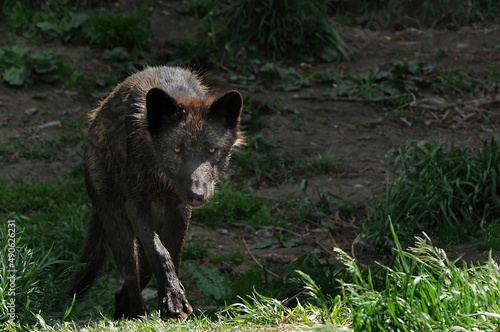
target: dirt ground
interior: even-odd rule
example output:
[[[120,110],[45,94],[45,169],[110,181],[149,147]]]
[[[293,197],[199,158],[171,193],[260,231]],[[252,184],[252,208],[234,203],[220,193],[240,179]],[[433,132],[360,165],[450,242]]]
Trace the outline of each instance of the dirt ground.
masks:
[[[314,188],[324,189],[337,194],[341,187],[342,195],[357,204],[370,204],[373,196],[380,198],[386,178],[386,154],[392,148],[402,147],[410,141],[448,140],[459,146],[479,147],[482,140],[498,134],[500,119],[500,107],[499,103],[482,106],[467,105],[454,108],[447,114],[443,112],[417,111],[426,119],[420,124],[388,116],[386,111],[372,104],[322,100],[323,87],[311,85],[297,92],[278,92],[262,87],[250,87],[230,81],[226,72],[206,70],[205,83],[220,90],[236,89],[255,100],[277,99],[300,110],[300,116],[293,114],[270,116],[270,127],[262,131],[261,135],[274,141],[279,148],[293,156],[313,156],[326,151],[331,147],[333,158],[342,160],[339,167],[331,176],[308,177],[311,198],[315,199]],[[497,45],[500,41],[500,30],[496,27],[461,27],[458,31],[440,30],[425,30],[383,31],[365,40],[363,49],[355,48],[359,43],[358,29],[342,27],[339,31],[349,45],[353,46],[355,57],[351,62],[327,63],[345,73],[366,71],[393,60],[423,60],[439,68],[465,69],[469,72],[500,69],[500,51],[483,46],[489,44]],[[38,82],[27,87],[15,88],[0,84],[0,142],[44,142],[58,136],[78,133],[82,129],[66,124],[80,119],[90,110],[96,107],[99,100],[82,90],[70,91],[58,86]],[[357,225],[349,220],[336,220],[329,228],[311,224],[288,228],[311,244],[290,248],[273,247],[265,249],[249,249],[255,257],[268,264],[289,262],[303,253],[314,251],[325,254],[334,247],[340,247],[350,253],[359,231]],[[194,220],[190,228],[188,242],[206,242],[215,254],[246,252],[245,264],[229,267],[241,272],[253,261],[242,239],[243,234],[250,248],[262,239],[272,239],[277,229],[268,227],[256,230],[242,225],[230,225],[226,227],[210,228]],[[44,158],[19,158],[14,154],[0,161],[0,178],[17,177],[48,179],[56,179],[81,161],[81,142],[72,141],[53,153],[52,160]],[[154,5],[152,27],[155,44],[162,45],[164,40],[185,38],[196,34],[197,21],[177,13],[174,8],[181,2],[172,2],[171,7]],[[118,69],[109,67],[103,59],[84,47],[51,43],[28,45],[34,49],[48,50],[62,54],[71,61],[73,68],[86,74],[99,73],[113,74]],[[278,200],[297,200],[297,183],[286,182],[276,186],[262,186],[254,191],[261,196]],[[475,248],[477,240],[448,249],[451,256],[475,260],[484,254]],[[448,104],[471,98],[467,96],[444,96]],[[440,50],[450,55],[442,59],[433,56]],[[7,42],[8,35],[5,31],[0,34],[0,41]]]

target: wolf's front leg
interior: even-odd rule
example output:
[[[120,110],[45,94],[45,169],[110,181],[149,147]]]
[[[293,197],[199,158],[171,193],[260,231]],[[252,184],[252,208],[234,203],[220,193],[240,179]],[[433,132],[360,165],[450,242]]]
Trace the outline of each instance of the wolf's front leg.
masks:
[[[126,205],[126,212],[133,226],[135,233],[140,240],[158,283],[158,299],[160,314],[163,319],[171,319],[180,321],[188,317],[193,311],[186,298],[184,290],[175,272],[175,266],[169,253],[161,241],[159,236],[154,227],[155,223],[151,203],[144,199],[137,198],[127,200]]]

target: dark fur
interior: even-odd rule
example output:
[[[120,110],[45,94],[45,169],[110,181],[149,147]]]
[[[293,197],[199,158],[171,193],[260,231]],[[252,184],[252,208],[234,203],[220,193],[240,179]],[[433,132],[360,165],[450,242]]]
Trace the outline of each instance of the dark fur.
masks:
[[[192,207],[200,207],[212,199],[216,178],[227,166],[232,147],[242,142],[239,124],[243,97],[234,90],[220,97],[211,95],[194,74],[187,70],[170,67],[151,67],[128,78],[113,91],[91,115],[85,150],[84,169],[87,189],[92,202],[92,209],[86,228],[86,234],[79,261],[84,264],[76,272],[66,293],[79,296],[85,294],[95,279],[99,269],[105,262],[108,250],[113,253],[124,280],[124,285],[115,295],[115,319],[122,317],[137,317],[146,314],[146,308],[141,292],[154,274],[158,282],[158,304],[162,318],[180,320],[190,315],[192,311],[178,277],[181,255]]]

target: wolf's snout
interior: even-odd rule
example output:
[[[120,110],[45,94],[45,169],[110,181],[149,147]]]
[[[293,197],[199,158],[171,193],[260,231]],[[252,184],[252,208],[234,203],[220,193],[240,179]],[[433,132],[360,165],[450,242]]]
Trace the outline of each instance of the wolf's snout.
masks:
[[[204,204],[205,204],[205,193],[203,189],[199,188],[191,188],[188,192],[188,198],[190,205],[195,206],[200,206]]]

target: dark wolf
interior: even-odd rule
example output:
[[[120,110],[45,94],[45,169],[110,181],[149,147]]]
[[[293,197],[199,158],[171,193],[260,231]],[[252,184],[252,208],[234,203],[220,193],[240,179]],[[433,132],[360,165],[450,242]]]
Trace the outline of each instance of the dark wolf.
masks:
[[[199,208],[211,200],[218,175],[226,169],[232,148],[243,142],[239,124],[243,101],[239,92],[232,91],[220,96],[209,92],[192,71],[173,67],[162,66],[148,68],[131,76],[115,88],[90,116],[90,123],[85,142],[84,171],[87,190],[92,202],[92,208],[86,227],[86,233],[79,260],[83,264],[76,272],[67,290],[67,294],[80,296],[86,294],[110,251],[113,255],[124,280],[122,288],[115,294],[115,319],[138,317],[146,314],[146,307],[141,292],[154,274],[158,283],[158,305],[162,319],[182,320],[193,312],[186,298],[184,289],[178,278],[182,250],[192,208]]]

